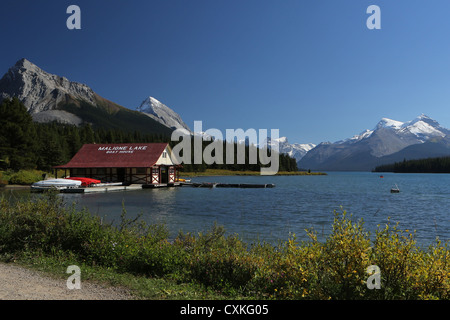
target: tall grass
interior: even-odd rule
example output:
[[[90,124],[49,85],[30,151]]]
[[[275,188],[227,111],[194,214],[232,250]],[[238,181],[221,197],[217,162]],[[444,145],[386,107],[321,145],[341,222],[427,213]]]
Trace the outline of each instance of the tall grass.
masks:
[[[428,248],[419,248],[410,232],[390,223],[379,227],[373,241],[365,229],[363,221],[355,221],[344,212],[336,212],[332,226],[332,232],[324,242],[318,242],[315,230],[307,230],[310,240],[299,243],[294,234],[288,240],[277,245],[262,243],[245,244],[237,235],[226,235],[224,228],[216,225],[204,233],[193,234],[180,232],[174,240],[169,241],[169,233],[164,226],[147,224],[138,220],[127,220],[125,207],[122,220],[117,226],[106,224],[99,218],[86,211],[66,207],[58,196],[50,195],[46,198],[14,202],[0,199],[0,254],[3,258],[18,256],[24,252],[37,251],[52,255],[67,255],[85,265],[101,265],[117,272],[174,279],[181,283],[196,283],[225,294],[264,299],[450,299],[450,256],[447,245],[438,241]],[[365,271],[369,265],[377,265],[381,271],[381,289],[369,289],[366,283],[369,276]]]

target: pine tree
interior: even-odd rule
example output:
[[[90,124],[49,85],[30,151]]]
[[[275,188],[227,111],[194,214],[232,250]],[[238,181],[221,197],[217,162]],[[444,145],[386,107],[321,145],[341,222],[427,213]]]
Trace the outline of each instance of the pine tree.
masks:
[[[36,135],[32,118],[28,113],[26,107],[16,98],[3,100],[0,106],[0,156],[2,168],[6,166],[14,170],[18,170],[22,168],[35,168],[35,164]]]

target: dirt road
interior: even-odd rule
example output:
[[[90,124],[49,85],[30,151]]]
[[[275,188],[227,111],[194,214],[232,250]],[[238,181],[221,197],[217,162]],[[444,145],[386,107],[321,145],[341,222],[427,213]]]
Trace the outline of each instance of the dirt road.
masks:
[[[54,279],[34,270],[30,270],[12,263],[6,264],[0,262],[0,300],[127,300],[133,298],[126,290],[109,287],[103,287],[97,284],[85,282],[81,281],[81,289],[67,289],[66,279]]]

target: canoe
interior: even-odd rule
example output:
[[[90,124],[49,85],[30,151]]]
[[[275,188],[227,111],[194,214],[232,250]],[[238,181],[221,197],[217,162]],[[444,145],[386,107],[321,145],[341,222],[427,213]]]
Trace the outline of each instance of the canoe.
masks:
[[[70,177],[65,179],[70,180],[82,181],[81,182],[81,186],[86,187],[87,187],[101,183],[101,181],[96,179],[81,177]]]
[[[77,180],[63,179],[47,179],[49,180],[44,180],[36,182],[31,185],[31,189],[34,190],[40,191],[41,190],[49,190],[54,189],[59,190],[69,188],[75,188],[81,186],[82,182]]]

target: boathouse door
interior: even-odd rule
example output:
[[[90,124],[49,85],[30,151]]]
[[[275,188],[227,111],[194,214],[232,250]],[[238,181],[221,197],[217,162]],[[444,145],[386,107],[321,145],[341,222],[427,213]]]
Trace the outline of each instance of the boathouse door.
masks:
[[[125,182],[125,168],[117,168],[117,177],[119,182]]]
[[[166,166],[161,166],[161,183],[167,184],[169,180],[168,177],[168,170]]]

